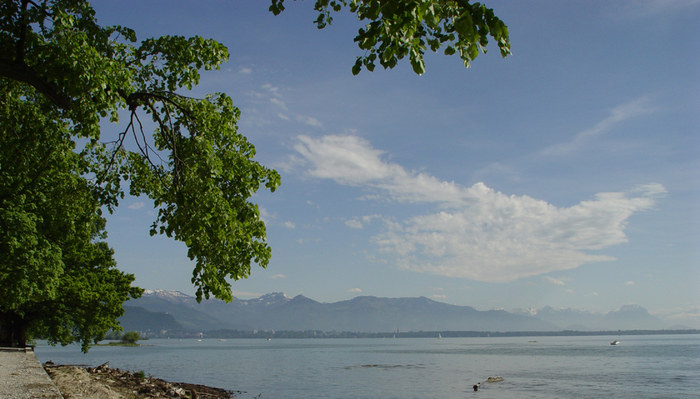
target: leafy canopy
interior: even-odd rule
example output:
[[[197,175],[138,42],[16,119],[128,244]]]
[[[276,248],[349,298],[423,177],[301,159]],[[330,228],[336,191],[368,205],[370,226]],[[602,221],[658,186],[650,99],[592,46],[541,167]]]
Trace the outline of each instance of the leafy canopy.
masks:
[[[91,182],[81,176],[89,166],[88,148],[78,152],[70,135],[69,125],[57,117],[56,111],[44,102],[43,96],[25,85],[0,79],[0,212],[0,342],[5,345],[24,345],[27,339],[36,336],[47,337],[50,342],[66,344],[81,340],[84,352],[93,340],[99,340],[109,329],[119,329],[116,319],[123,314],[122,303],[129,298],[138,297],[142,290],[130,286],[135,277],[117,270],[112,251],[105,242],[105,221],[100,212],[99,194]]]
[[[224,93],[216,93],[201,99],[191,98],[180,93],[198,84],[201,70],[217,69],[228,57],[227,49],[216,41],[199,37],[164,36],[137,42],[135,31],[121,26],[102,27],[97,24],[94,11],[86,0],[54,0],[38,4],[26,1],[6,2],[2,9],[0,45],[0,76],[23,83],[42,96],[33,96],[38,103],[53,110],[55,119],[66,124],[74,142],[85,138],[87,151],[83,156],[88,163],[81,173],[99,194],[100,203],[111,211],[125,195],[123,181],[129,181],[129,194],[149,196],[158,213],[151,227],[151,234],[163,234],[185,243],[188,248],[188,255],[195,263],[192,280],[197,289],[198,299],[212,295],[227,300],[231,300],[230,280],[248,277],[252,262],[266,267],[270,257],[270,247],[265,243],[266,232],[257,207],[248,198],[262,186],[274,191],[280,182],[280,174],[253,161],[256,149],[236,130],[239,111]],[[107,117],[116,122],[123,110],[127,110],[125,127],[111,144],[101,142],[100,119]],[[154,126],[151,132],[145,126]]]
[[[123,301],[140,295],[140,289],[131,286],[133,276],[118,271],[105,238],[103,210],[112,211],[126,194],[150,197],[157,212],[150,234],[162,234],[187,244],[189,258],[194,261],[192,279],[198,300],[212,296],[232,300],[230,281],[248,277],[253,263],[265,268],[271,255],[259,209],[249,198],[262,187],[274,191],[280,183],[280,174],[254,161],[255,147],[236,129],[240,113],[226,93],[216,93],[196,99],[183,94],[198,84],[201,70],[218,69],[228,58],[227,48],[217,41],[199,37],[165,36],[138,41],[134,30],[121,26],[100,27],[93,9],[87,0],[8,0],[0,3],[0,250],[0,335],[22,341],[26,333],[47,335],[52,342],[82,341],[84,350],[108,330],[117,327]],[[366,23],[354,39],[364,54],[357,58],[351,72],[372,71],[377,64],[390,69],[407,56],[416,74],[423,74],[425,49],[459,55],[466,66],[486,48],[489,36],[496,41],[503,56],[510,54],[507,28],[486,6],[461,0],[316,0],[314,7],[319,13],[315,22],[319,29],[331,24],[334,14],[346,9]],[[100,123],[106,119],[123,124],[107,142]],[[269,9],[277,15],[284,10],[284,0],[271,0]]]
[[[442,47],[446,55],[458,54],[467,68],[480,52],[486,53],[489,35],[496,41],[503,57],[510,55],[510,44],[507,26],[494,14],[493,10],[478,2],[471,4],[465,0],[316,0],[314,8],[319,13],[315,23],[320,30],[326,27],[333,22],[333,13],[337,13],[346,8],[357,16],[359,20],[368,22],[358,33],[354,40],[365,53],[357,58],[352,70],[356,76],[364,67],[373,72],[377,62],[386,69],[396,66],[398,61],[408,56],[414,72],[420,75],[425,72],[424,55],[427,48],[436,53]],[[285,9],[284,0],[273,0],[269,10],[277,15]]]

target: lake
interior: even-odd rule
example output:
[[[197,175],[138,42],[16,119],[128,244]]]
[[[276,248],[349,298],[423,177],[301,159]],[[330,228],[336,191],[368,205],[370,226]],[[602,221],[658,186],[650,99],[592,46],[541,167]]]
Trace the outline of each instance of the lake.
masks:
[[[237,398],[283,399],[336,398],[360,399],[365,398],[546,398],[697,398],[700,391],[700,335],[646,335],[641,336],[529,337],[470,338],[288,339],[257,340],[253,339],[181,339],[155,339],[143,342],[141,347],[93,347],[88,354],[81,354],[79,346],[51,347],[40,341],[35,352],[40,361],[52,360],[60,364],[78,364],[95,366],[109,361],[110,367],[139,371],[171,381],[183,381],[245,392]],[[502,376],[504,381],[496,383],[484,383],[489,376]],[[471,386],[482,381],[481,389],[475,393]],[[622,344],[612,347],[609,342],[619,338]]]

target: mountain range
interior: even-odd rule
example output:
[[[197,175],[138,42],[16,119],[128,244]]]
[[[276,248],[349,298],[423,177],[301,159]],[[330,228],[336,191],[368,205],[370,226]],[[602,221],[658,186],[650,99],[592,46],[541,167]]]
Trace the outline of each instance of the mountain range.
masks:
[[[549,307],[534,311],[522,312],[507,312],[503,310],[480,311],[468,306],[459,306],[438,302],[424,297],[398,298],[386,298],[367,296],[359,296],[352,299],[333,303],[321,303],[301,295],[290,297],[282,293],[270,293],[257,298],[245,300],[236,298],[230,303],[217,300],[208,300],[197,303],[194,297],[176,291],[156,290],[146,290],[141,298],[127,302],[125,306],[125,314],[121,319],[122,326],[127,330],[158,332],[168,331],[191,332],[216,330],[339,331],[370,333],[404,331],[507,331],[620,330],[661,329],[665,327],[663,322],[638,305],[628,305],[606,314],[600,314],[570,309],[556,309]]]

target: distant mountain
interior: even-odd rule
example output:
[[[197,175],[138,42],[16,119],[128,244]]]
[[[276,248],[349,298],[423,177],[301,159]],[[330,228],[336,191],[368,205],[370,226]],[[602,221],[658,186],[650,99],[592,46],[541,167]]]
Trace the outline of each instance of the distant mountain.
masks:
[[[350,300],[338,302],[326,305],[338,330],[345,331],[364,331],[371,332],[392,331],[397,329],[419,331],[444,331],[448,330],[461,331],[507,331],[548,330],[555,329],[555,326],[532,317],[512,314],[502,311],[479,311],[471,307],[451,305],[434,301],[424,297],[414,298],[382,298],[367,296],[362,296]]]
[[[185,329],[175,319],[173,316],[166,313],[156,312],[152,312],[140,307],[124,306],[125,315],[119,319],[124,331],[134,331],[153,332],[157,334],[164,330],[169,331],[180,331]]]
[[[135,308],[172,317],[184,330],[201,331],[224,329],[249,330],[282,330],[301,331],[306,330],[372,332],[411,331],[550,331],[558,329],[556,325],[531,316],[514,314],[503,311],[479,311],[471,307],[451,305],[434,301],[424,297],[416,298],[384,298],[365,296],[334,303],[321,303],[301,295],[291,298],[282,293],[273,293],[249,300],[234,299],[231,303],[215,300],[202,301],[199,305],[194,298],[179,292],[159,290],[146,290],[142,297],[127,303],[125,319],[132,316]]]
[[[127,302],[126,313],[121,322],[135,327],[129,329],[158,331],[163,330],[196,332],[227,329],[244,331],[269,330],[304,331],[308,330],[360,332],[425,331],[528,331],[661,329],[665,327],[663,322],[638,305],[628,305],[606,314],[601,314],[572,309],[555,309],[550,307],[524,312],[508,312],[501,310],[480,311],[468,306],[459,306],[438,302],[424,297],[412,298],[385,298],[369,296],[360,296],[349,300],[332,303],[321,303],[301,295],[292,298],[282,293],[270,293],[257,298],[245,300],[234,298],[230,304],[219,300],[208,300],[197,303],[195,298],[180,292],[160,290],[146,290],[141,298]]]
[[[667,327],[662,320],[654,316],[650,315],[646,309],[638,305],[626,305],[617,310],[603,314],[568,308],[562,309],[555,309],[548,306],[538,310],[527,312],[541,320],[551,323],[565,330],[576,330],[580,331],[595,330],[629,330],[662,329]]]
[[[212,329],[227,328],[226,325],[216,318],[200,310],[195,298],[179,292],[174,291],[154,290],[145,290],[141,298],[135,300],[131,300],[125,303],[125,317],[129,316],[127,307],[138,307],[147,310],[151,312],[167,314],[174,318],[181,326],[184,330],[207,330]]]
[[[654,329],[663,328],[664,324],[661,320],[649,314],[649,312],[644,308],[638,305],[625,305],[618,310],[609,312],[604,316],[605,324],[613,328],[610,329]]]

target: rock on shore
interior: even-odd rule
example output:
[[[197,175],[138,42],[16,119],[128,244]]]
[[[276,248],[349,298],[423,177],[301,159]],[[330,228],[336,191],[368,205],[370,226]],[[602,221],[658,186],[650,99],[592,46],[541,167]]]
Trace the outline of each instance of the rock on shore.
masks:
[[[81,398],[100,399],[153,398],[230,399],[234,397],[234,393],[223,389],[185,383],[171,383],[164,380],[143,375],[143,372],[134,372],[111,368],[106,364],[92,368],[86,368],[68,365],[57,365],[47,362],[44,368],[61,392],[65,399]]]

